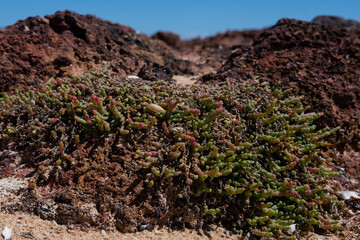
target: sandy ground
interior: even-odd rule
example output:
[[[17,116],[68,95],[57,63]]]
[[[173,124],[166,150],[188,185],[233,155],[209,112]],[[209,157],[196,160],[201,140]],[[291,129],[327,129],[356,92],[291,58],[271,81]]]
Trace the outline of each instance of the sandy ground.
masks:
[[[0,230],[2,231],[5,226],[12,229],[12,233],[11,240],[30,239],[43,240],[50,239],[48,240],[87,239],[104,239],[108,240],[113,239],[135,240],[176,239],[199,239],[237,239],[237,237],[226,235],[222,229],[213,232],[209,232],[205,234],[190,230],[178,231],[171,231],[167,229],[158,229],[151,231],[145,231],[134,233],[120,233],[116,231],[107,231],[90,228],[87,232],[76,230],[72,230],[63,225],[59,225],[54,221],[45,221],[36,216],[20,213],[12,214],[0,213]]]
[[[179,75],[175,75],[174,77],[173,75],[173,80],[177,81],[175,82],[182,85],[191,85],[195,83],[196,81],[197,80],[198,80],[200,76],[189,76]]]

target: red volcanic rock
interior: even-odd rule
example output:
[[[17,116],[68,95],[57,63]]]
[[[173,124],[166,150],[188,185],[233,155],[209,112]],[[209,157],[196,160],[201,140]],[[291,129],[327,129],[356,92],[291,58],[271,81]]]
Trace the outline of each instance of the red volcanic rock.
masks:
[[[314,23],[315,23],[328,26],[334,26],[346,28],[360,28],[360,23],[356,21],[352,20],[348,20],[340,17],[332,16],[317,16],[311,21]]]
[[[41,82],[53,77],[59,77],[82,74],[92,70],[97,70],[108,64],[111,70],[124,74],[137,74],[144,67],[155,65],[164,66],[169,57],[169,47],[161,41],[153,40],[146,36],[138,33],[131,28],[105,21],[90,15],[82,15],[69,11],[63,11],[44,17],[30,17],[0,31],[0,87],[0,92],[9,90],[17,86],[36,86]],[[171,80],[173,71],[164,71],[160,68],[161,74],[156,74],[164,80]]]
[[[153,39],[157,39],[162,41],[164,42],[171,47],[176,48],[181,47],[179,46],[183,43],[178,35],[173,33],[160,31],[161,32],[158,32],[152,36]]]
[[[195,39],[182,41],[178,35],[173,33],[167,32],[158,32],[151,37],[151,38],[160,40],[164,42],[171,47],[183,51],[204,51],[213,48],[215,49],[221,47],[219,48],[233,47],[239,45],[249,45],[256,36],[261,33],[262,30],[245,30],[243,31],[228,31],[224,33],[218,33],[217,35],[205,38],[204,39],[198,38]]]
[[[240,45],[250,45],[254,38],[262,32],[262,30],[245,30],[243,31],[228,31],[224,33],[220,33],[212,37],[210,37],[206,38],[201,41],[198,39],[187,41],[187,44],[196,46],[198,45],[202,45],[202,48],[224,48],[229,47],[231,48]]]
[[[175,34],[160,32],[151,38],[137,32],[131,28],[105,21],[90,15],[82,15],[69,11],[63,11],[43,17],[30,17],[4,29],[0,31],[0,88],[0,92],[10,90],[17,87],[25,87],[36,86],[50,78],[63,77],[74,75],[81,75],[87,72],[100,69],[107,65],[114,74],[139,75],[145,79],[171,80],[174,73],[196,75],[207,73],[220,67],[231,52],[231,48],[235,45],[249,44],[252,38],[258,31],[250,31],[240,32],[234,31],[221,34],[208,38],[183,41]]]

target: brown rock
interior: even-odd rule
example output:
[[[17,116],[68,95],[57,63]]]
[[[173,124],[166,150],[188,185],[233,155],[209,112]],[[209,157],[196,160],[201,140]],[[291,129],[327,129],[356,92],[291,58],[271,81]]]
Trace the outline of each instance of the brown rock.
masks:
[[[69,11],[63,11],[44,17],[30,17],[25,20],[18,21],[15,25],[9,26],[0,32],[0,87],[0,91],[6,91],[18,86],[36,86],[40,83],[52,77],[60,77],[83,74],[91,70],[101,69],[104,65],[108,65],[113,72],[136,75],[143,68],[150,68],[155,62],[159,67],[152,70],[154,76],[160,76],[165,80],[169,80],[172,76],[171,71],[164,71],[163,66],[167,60],[170,49],[161,41],[153,40],[143,34],[138,34],[131,28],[99,19],[91,15],[82,15]]]

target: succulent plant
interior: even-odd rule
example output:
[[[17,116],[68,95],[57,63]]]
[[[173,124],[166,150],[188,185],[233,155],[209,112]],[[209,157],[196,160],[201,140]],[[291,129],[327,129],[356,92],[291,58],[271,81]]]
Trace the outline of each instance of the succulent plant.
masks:
[[[323,229],[332,230],[340,226],[333,215],[343,203],[325,189],[326,178],[339,175],[325,167],[327,161],[320,153],[320,148],[327,144],[322,140],[339,129],[317,129],[313,122],[323,113],[311,113],[301,102],[301,97],[291,96],[291,90],[282,90],[256,79],[235,82],[227,82],[216,85],[195,85],[187,87],[161,81],[154,83],[107,77],[100,73],[93,73],[86,76],[52,80],[40,87],[38,91],[4,93],[0,100],[0,120],[1,146],[33,152],[33,159],[28,160],[42,172],[57,168],[72,169],[81,160],[72,155],[78,145],[84,142],[94,143],[99,136],[114,133],[124,136],[142,134],[149,138],[136,152],[136,160],[148,173],[143,181],[146,186],[155,188],[168,180],[174,180],[179,186],[178,199],[196,203],[193,199],[203,199],[201,205],[203,218],[223,220],[224,215],[232,213],[228,221],[235,223],[230,227],[239,232],[246,231],[256,236],[265,237],[285,234],[293,223],[305,230]],[[44,174],[39,174],[39,179],[30,188],[36,187]]]

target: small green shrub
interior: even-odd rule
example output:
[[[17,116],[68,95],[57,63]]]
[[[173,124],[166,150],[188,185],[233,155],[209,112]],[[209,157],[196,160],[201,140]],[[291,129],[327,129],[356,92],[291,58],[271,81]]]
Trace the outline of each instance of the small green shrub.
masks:
[[[28,160],[42,172],[54,165],[70,170],[81,160],[72,155],[79,144],[96,142],[99,136],[110,133],[120,134],[126,142],[127,135],[142,134],[149,137],[136,152],[136,161],[149,171],[143,183],[150,187],[155,187],[169,180],[175,180],[179,185],[178,200],[185,199],[190,202],[203,196],[201,206],[204,219],[209,216],[220,221],[225,220],[232,222],[235,230],[249,231],[256,236],[268,237],[286,232],[293,223],[306,230],[322,229],[331,230],[338,228],[340,224],[333,218],[334,209],[343,204],[325,189],[326,178],[338,175],[325,167],[326,160],[319,153],[320,147],[327,144],[322,140],[339,129],[326,128],[318,130],[312,122],[323,115],[319,113],[305,113],[308,109],[301,104],[301,97],[290,96],[291,90],[279,90],[257,80],[240,81],[236,83],[228,82],[214,86],[196,85],[186,87],[163,82],[130,81],[125,79],[106,78],[102,73],[93,73],[83,77],[53,80],[43,85],[36,91],[4,93],[0,101],[0,119],[1,147],[33,152],[33,158]]]

